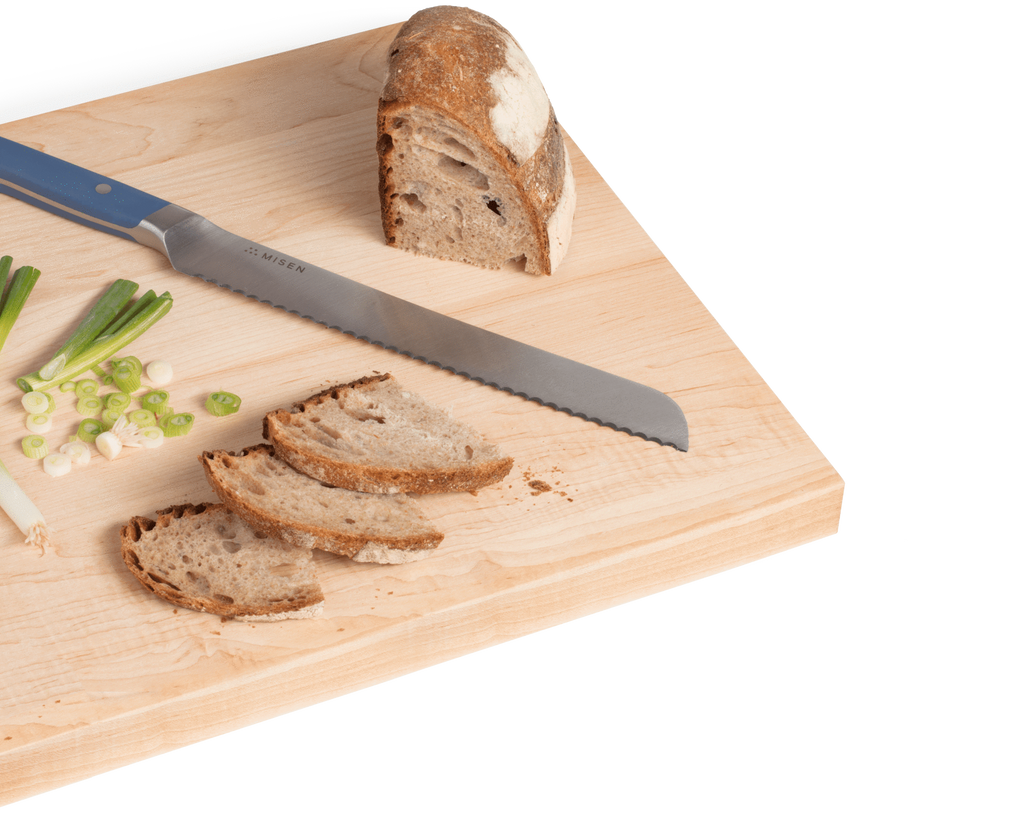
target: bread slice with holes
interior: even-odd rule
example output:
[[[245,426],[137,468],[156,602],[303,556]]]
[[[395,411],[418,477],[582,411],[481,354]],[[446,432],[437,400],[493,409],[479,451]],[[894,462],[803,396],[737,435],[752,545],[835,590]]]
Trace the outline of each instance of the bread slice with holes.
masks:
[[[177,505],[158,512],[155,520],[145,517],[133,517],[120,531],[122,557],[129,570],[145,588],[160,598],[181,607],[248,621],[271,621],[317,617],[323,613],[324,596],[315,571],[311,550],[275,540],[253,530],[223,504],[202,503]]]
[[[403,494],[385,495],[356,492],[327,485],[300,473],[276,456],[273,445],[260,443],[236,453],[224,451],[203,452],[199,457],[210,485],[221,501],[255,530],[297,546],[320,549],[351,558],[358,562],[401,563],[424,558],[436,548],[443,538],[413,496]]]
[[[371,493],[410,493],[425,494],[476,490],[502,480],[510,472],[514,459],[504,454],[498,445],[486,441],[475,428],[452,417],[449,413],[413,393],[402,389],[391,374],[377,374],[325,390],[293,406],[292,410],[275,410],[264,417],[263,437],[274,446],[277,457],[312,479],[345,489]]]
[[[419,254],[491,268],[510,266],[535,275],[550,275],[564,258],[569,246],[576,203],[576,186],[568,151],[551,103],[535,69],[515,38],[492,18],[464,7],[438,6],[417,12],[400,28],[389,50],[387,70],[378,105],[377,136],[381,214],[386,243]]]

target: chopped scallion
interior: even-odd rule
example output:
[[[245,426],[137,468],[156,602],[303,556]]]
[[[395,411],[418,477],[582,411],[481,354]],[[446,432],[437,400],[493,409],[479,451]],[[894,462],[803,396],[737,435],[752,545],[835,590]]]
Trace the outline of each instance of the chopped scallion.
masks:
[[[91,459],[91,452],[88,444],[72,436],[72,440],[61,446],[60,452],[68,456],[74,464],[79,465],[87,464]]]
[[[72,459],[67,455],[59,452],[47,455],[43,460],[43,468],[46,473],[53,477],[59,477],[70,473],[73,465]]]
[[[163,443],[164,437],[164,432],[159,426],[148,426],[141,429],[139,435],[140,446],[147,448],[153,448],[158,447]]]
[[[144,408],[140,408],[127,413],[129,421],[134,423],[140,428],[152,427],[157,425],[157,419],[153,411]]]
[[[30,414],[42,414],[51,413],[55,408],[55,403],[52,398],[48,393],[36,392],[25,393],[21,400],[23,408]]]
[[[173,380],[173,369],[172,364],[164,360],[155,360],[146,365],[146,374],[151,383],[158,387],[168,384]]]
[[[39,459],[45,457],[49,452],[47,441],[42,435],[30,435],[22,439],[22,450],[27,457],[34,459]]]
[[[96,437],[95,441],[97,448],[101,454],[109,460],[113,460],[121,452],[123,445],[117,434],[109,430],[105,430]]]
[[[80,398],[77,402],[76,409],[79,414],[85,416],[98,416],[103,409],[103,401],[99,396],[91,395]]]
[[[130,394],[120,391],[116,391],[106,395],[104,399],[104,408],[122,414],[126,411],[132,400]]]
[[[83,379],[74,383],[75,394],[80,398],[87,396],[92,396],[98,394],[100,387],[99,381],[91,379]]]
[[[207,399],[205,405],[207,411],[217,417],[231,415],[239,411],[241,401],[239,397],[235,394],[223,391],[219,391],[211,394]]]
[[[79,423],[78,429],[76,434],[79,439],[87,443],[93,443],[96,439],[104,430],[102,422],[94,418],[86,418]]]
[[[194,422],[194,415],[190,413],[175,413],[163,416],[159,421],[158,426],[163,430],[165,437],[174,437],[187,435],[191,429]]]
[[[26,417],[25,426],[31,433],[44,434],[48,432],[52,429],[53,421],[52,417],[48,412],[41,414],[30,414]]]
[[[155,390],[145,393],[139,400],[142,406],[147,409],[152,411],[158,417],[174,412],[170,405],[168,392],[164,390]]]

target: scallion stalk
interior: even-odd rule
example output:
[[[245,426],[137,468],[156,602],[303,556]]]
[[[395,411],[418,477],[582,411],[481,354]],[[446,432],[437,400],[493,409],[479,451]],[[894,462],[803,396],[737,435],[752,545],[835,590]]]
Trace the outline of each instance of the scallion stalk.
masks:
[[[49,539],[48,527],[41,513],[17,483],[4,464],[0,460],[0,506],[26,537],[26,542],[39,547],[41,552],[45,552],[45,545]]]
[[[40,275],[40,271],[34,267],[22,266],[7,281],[7,272],[0,266],[0,273],[4,274],[5,284],[3,292],[0,296],[0,348],[1,350],[17,318],[20,314],[30,294]],[[5,267],[9,270],[11,262],[9,256],[5,256],[2,260]]]
[[[142,311],[136,314],[114,334],[103,337],[83,349],[75,356],[67,360],[64,368],[50,380],[43,379],[38,372],[21,377],[16,381],[23,391],[44,390],[55,387],[104,362],[151,327],[169,311],[173,303],[171,295],[166,292],[158,297],[154,297]]]
[[[112,283],[90,310],[72,334],[57,351],[52,358],[38,373],[41,380],[50,381],[63,371],[69,361],[85,349],[111,326],[116,323],[124,308],[138,289],[138,284],[132,281],[119,279]]]
[[[45,546],[49,539],[49,530],[41,512],[18,484],[4,464],[0,460],[0,506],[26,537],[26,542],[39,547],[41,554],[45,553]],[[0,259],[0,268],[4,281],[4,289],[0,299],[0,347],[1,349],[41,273],[33,267],[25,266],[18,269],[8,281],[8,275],[13,262],[9,255]]]

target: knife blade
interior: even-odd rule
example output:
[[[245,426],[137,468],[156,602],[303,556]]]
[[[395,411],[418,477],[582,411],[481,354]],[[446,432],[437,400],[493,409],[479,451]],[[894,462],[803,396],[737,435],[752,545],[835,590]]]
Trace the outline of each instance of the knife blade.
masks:
[[[655,389],[430,310],[224,230],[198,214],[126,184],[0,136],[0,191],[40,208],[101,231],[133,241],[163,253],[174,269],[399,353],[595,423],[687,452],[689,427],[681,407],[667,395]]]

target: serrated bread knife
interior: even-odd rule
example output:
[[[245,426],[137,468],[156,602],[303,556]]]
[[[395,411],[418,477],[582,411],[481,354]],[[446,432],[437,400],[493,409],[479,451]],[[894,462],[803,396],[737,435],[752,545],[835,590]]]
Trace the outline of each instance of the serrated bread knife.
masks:
[[[671,398],[655,389],[545,351],[427,309],[225,231],[198,214],[127,185],[0,136],[0,191],[66,218],[161,251],[176,270],[229,289],[386,348],[582,418],[685,451],[688,447],[688,425],[682,410]]]

